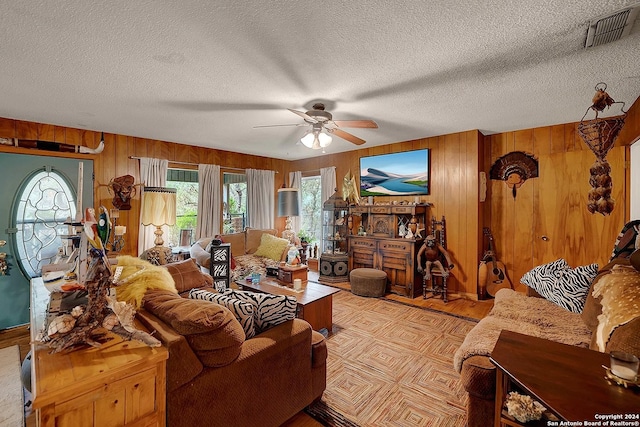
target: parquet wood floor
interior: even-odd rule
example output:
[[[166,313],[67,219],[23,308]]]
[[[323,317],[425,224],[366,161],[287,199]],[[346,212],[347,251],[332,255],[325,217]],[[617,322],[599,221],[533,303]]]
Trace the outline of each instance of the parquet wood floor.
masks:
[[[424,299],[420,296],[413,299],[400,296],[393,294],[387,294],[385,298],[406,304],[418,306],[449,313],[478,320],[484,317],[491,309],[493,305],[493,300],[477,301],[452,295],[449,296],[449,302],[445,304],[440,298],[430,298]],[[0,348],[6,347],[17,344],[20,348],[21,358],[25,357],[29,350],[29,331],[27,325],[0,331]],[[309,416],[301,412],[284,424],[283,427],[321,427],[322,425]],[[343,283],[332,284],[332,286],[347,290],[350,289],[348,281]],[[313,271],[309,271],[309,279],[317,281],[318,273]]]

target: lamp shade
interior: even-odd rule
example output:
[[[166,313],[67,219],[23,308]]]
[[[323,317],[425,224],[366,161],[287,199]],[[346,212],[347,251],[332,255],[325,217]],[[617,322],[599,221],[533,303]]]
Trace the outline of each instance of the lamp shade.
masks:
[[[279,188],[278,191],[278,216],[299,216],[299,210],[298,195],[299,193],[297,188]]]
[[[307,132],[300,140],[302,144],[309,148],[314,149],[318,149],[323,148],[329,145],[332,141],[332,137],[318,129],[314,129]]]
[[[151,225],[157,226],[170,225],[174,225],[176,221],[176,189],[159,187],[145,187],[143,195],[143,209],[141,223],[146,226]]]

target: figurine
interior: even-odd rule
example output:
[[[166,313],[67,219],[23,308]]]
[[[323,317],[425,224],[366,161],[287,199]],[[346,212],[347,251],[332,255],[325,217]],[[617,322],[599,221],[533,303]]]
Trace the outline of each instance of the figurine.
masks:
[[[434,268],[438,269],[442,277],[448,277],[449,270],[455,268],[448,253],[444,247],[437,242],[434,235],[428,235],[425,240],[417,255],[417,268],[418,272],[423,273],[425,280],[431,280],[431,273]],[[426,261],[424,267],[422,264],[422,258],[423,254]],[[446,263],[446,267],[442,264],[441,260],[443,257]]]

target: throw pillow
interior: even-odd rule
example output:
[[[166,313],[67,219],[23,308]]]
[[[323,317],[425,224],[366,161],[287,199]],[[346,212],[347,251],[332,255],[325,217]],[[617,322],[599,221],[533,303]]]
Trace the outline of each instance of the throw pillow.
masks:
[[[116,295],[117,300],[126,302],[132,305],[137,309],[141,307],[143,298],[148,289],[161,289],[168,290],[176,294],[177,292],[173,278],[166,268],[154,265],[147,261],[128,255],[121,255],[117,257],[117,265],[113,266],[113,279],[115,283]]]
[[[228,289],[223,294],[254,305],[255,321],[255,325],[257,329],[257,333],[263,332],[275,326],[295,318],[297,306],[297,300],[294,296],[274,295],[264,293],[243,291]]]
[[[588,292],[592,283],[598,272],[599,266],[597,263],[581,266],[574,269],[561,270],[557,289],[554,293],[554,297],[551,301],[564,308],[575,313],[581,313],[584,307]]]
[[[190,258],[185,260],[173,263],[167,264],[164,266],[170,273],[175,283],[178,293],[182,293],[190,290],[194,288],[213,287],[213,280],[211,276],[201,272],[196,263],[195,259]]]
[[[229,296],[204,290],[196,289],[192,289],[189,293],[189,298],[192,299],[203,300],[215,303],[229,309],[240,323],[245,333],[247,339],[251,338],[255,336],[254,307],[252,304]]]
[[[266,257],[276,261],[278,261],[282,258],[282,254],[289,245],[289,241],[285,239],[274,236],[270,234],[264,233],[261,238],[261,242],[254,255]]]
[[[172,292],[164,290],[150,290],[144,296],[144,308],[170,326],[178,333],[184,337],[203,365],[215,367],[227,365],[237,358],[240,353],[245,337],[243,329],[230,311],[222,306],[204,301],[183,298]]]
[[[550,263],[538,266],[523,275],[521,282],[534,290],[543,297],[559,306],[576,313],[581,313],[584,306],[589,288],[598,271],[598,265],[594,264],[578,267],[572,270],[564,259],[559,259]]]
[[[275,229],[257,229],[249,227],[246,227],[245,232],[245,254],[254,254],[261,243],[261,239],[263,234],[269,234],[273,236],[277,236],[278,231]]]

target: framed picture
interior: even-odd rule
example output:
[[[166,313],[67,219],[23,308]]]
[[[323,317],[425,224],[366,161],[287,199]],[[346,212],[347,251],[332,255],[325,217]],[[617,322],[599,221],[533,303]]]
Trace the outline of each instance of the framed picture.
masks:
[[[430,168],[430,149],[425,149],[415,150],[360,158],[360,196],[391,196],[426,195],[430,194],[429,176]]]

